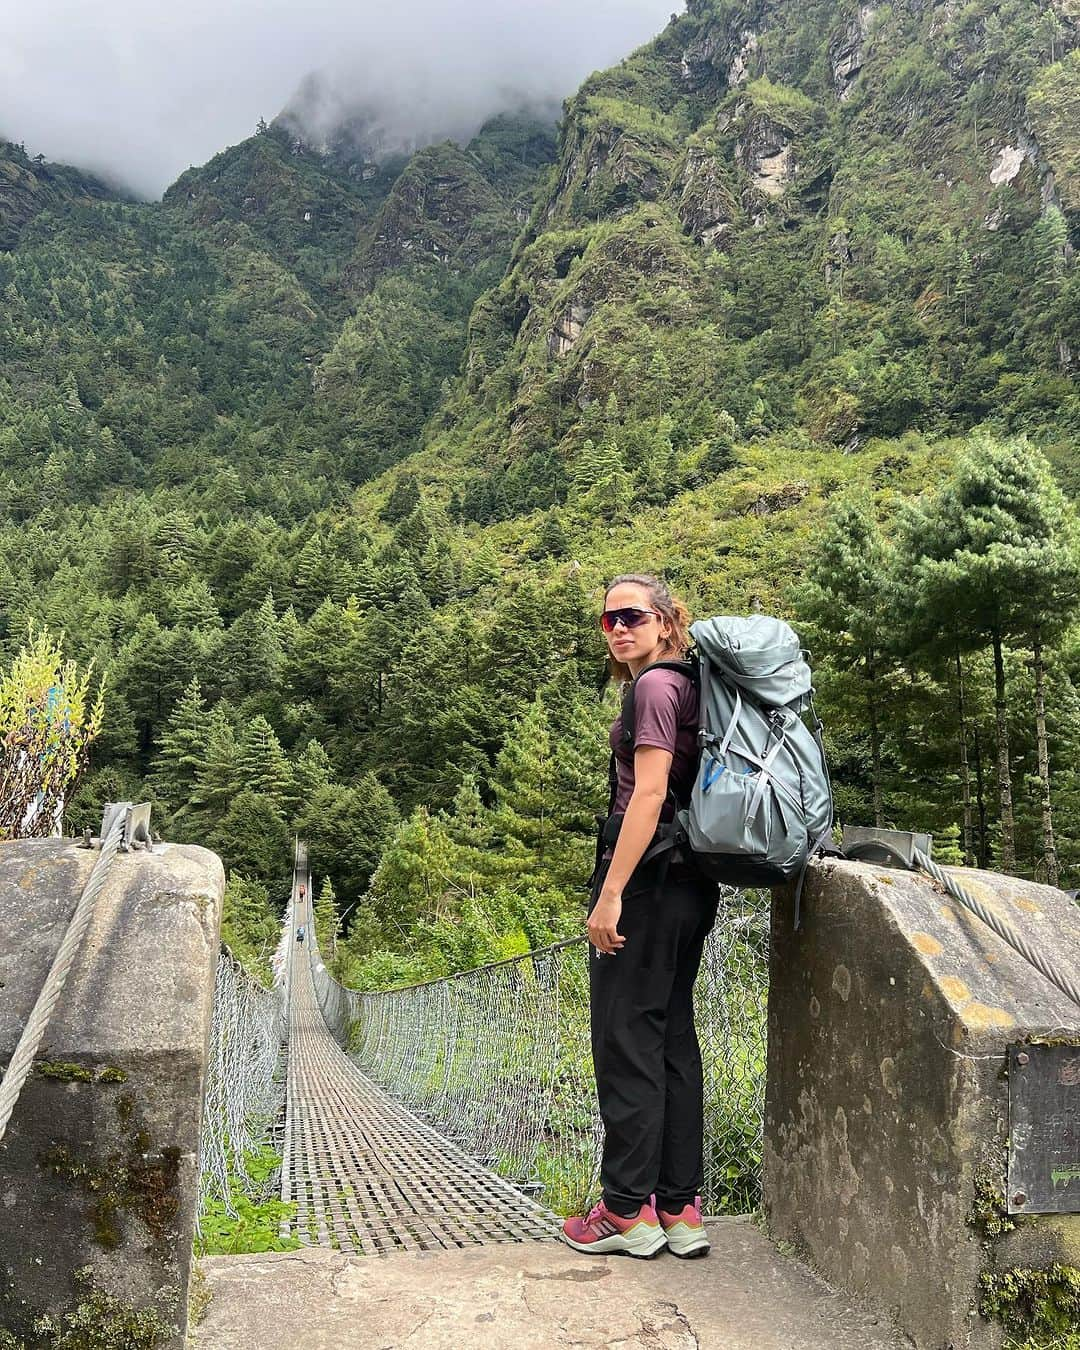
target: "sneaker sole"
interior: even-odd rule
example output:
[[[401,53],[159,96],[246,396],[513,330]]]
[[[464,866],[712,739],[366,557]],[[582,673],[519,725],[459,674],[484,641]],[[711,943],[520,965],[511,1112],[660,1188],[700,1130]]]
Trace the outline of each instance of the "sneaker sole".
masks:
[[[672,1254],[683,1259],[694,1259],[707,1256],[710,1250],[709,1239],[702,1229],[689,1229],[684,1225],[675,1225],[672,1229],[666,1230],[665,1235],[668,1247]],[[681,1227],[682,1234],[676,1230]]]
[[[655,1235],[646,1236],[635,1246],[627,1245],[626,1235],[616,1234],[587,1243],[581,1243],[571,1239],[564,1231],[559,1234],[563,1242],[574,1250],[584,1254],[607,1255],[624,1255],[639,1259],[655,1259],[667,1244],[663,1231],[658,1229]]]

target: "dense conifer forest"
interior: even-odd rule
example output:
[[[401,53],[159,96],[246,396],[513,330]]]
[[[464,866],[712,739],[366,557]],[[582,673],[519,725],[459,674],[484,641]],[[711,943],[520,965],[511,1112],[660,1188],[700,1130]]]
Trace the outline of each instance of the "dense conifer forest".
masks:
[[[64,653],[106,678],[103,722],[66,824],[98,824],[104,800],[151,799],[163,834],[217,848],[230,870],[226,936],[254,964],[274,947],[294,831],[306,838],[322,886],[320,928],[350,981],[381,985],[466,967],[580,930],[595,814],[606,798],[606,726],[614,712],[596,620],[604,578],[620,570],[659,570],[700,614],[765,610],[790,618],[813,653],[842,821],[931,830],[939,855],[1080,887],[1080,548],[1076,520],[1080,418],[1080,12],[1073,0],[861,5],[815,0],[692,0],[654,42],[585,82],[554,129],[523,114],[493,118],[467,146],[443,143],[385,162],[318,152],[280,120],[182,176],[158,204],[133,203],[90,177],[0,142],[0,635],[9,662],[35,624],[63,634]]]

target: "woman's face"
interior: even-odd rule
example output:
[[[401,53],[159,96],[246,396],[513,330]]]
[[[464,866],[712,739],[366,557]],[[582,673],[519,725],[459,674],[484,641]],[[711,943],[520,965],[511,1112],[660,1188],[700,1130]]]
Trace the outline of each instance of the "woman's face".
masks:
[[[633,673],[663,656],[665,650],[664,641],[671,632],[667,621],[657,614],[649,593],[645,588],[623,582],[606,593],[604,608],[606,612],[628,609],[648,612],[647,617],[635,627],[629,627],[623,622],[617,622],[611,632],[605,634],[609,650],[613,659],[630,667]]]

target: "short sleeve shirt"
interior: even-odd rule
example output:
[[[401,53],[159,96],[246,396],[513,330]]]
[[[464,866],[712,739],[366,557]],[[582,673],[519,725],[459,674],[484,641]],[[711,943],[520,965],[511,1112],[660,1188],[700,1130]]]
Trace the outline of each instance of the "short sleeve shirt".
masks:
[[[697,762],[698,697],[696,684],[685,675],[670,669],[643,672],[636,683],[634,695],[635,733],[634,747],[622,744],[623,729],[621,713],[611,727],[609,742],[615,757],[617,784],[614,813],[624,813],[634,790],[633,748],[652,746],[667,750],[673,755],[668,784],[681,804],[688,800]],[[669,796],[660,818],[668,821],[675,812]]]

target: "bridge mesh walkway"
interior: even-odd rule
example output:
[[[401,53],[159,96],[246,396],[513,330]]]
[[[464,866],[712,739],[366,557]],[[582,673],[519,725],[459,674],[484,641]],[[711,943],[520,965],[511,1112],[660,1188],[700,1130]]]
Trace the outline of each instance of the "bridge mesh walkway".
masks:
[[[287,1106],[281,1199],[297,1203],[296,1218],[283,1224],[282,1236],[295,1235],[302,1243],[371,1254],[405,1250],[457,1249],[474,1245],[551,1239],[556,1231],[556,1217],[457,1148],[382,1091],[351,1062],[329,1032],[315,998],[310,965],[312,947],[292,941],[290,950]],[[310,901],[293,911],[311,929]]]

